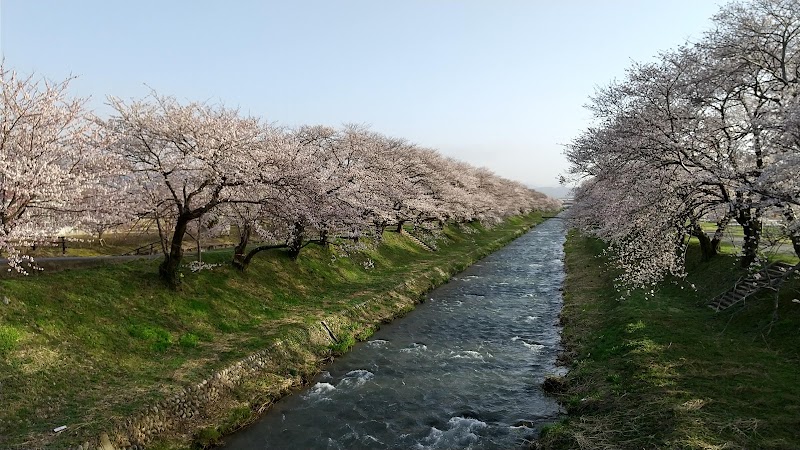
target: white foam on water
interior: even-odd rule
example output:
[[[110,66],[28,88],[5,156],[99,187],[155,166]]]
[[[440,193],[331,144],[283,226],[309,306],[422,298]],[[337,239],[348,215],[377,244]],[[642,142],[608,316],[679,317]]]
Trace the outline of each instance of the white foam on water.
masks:
[[[366,435],[361,438],[362,443],[369,445],[369,444],[373,444],[377,443],[378,444],[383,444],[383,442],[371,435]]]
[[[428,449],[435,449],[434,445],[443,437],[443,432],[435,427],[431,427],[431,429],[428,435],[415,445],[415,449],[421,450]],[[427,443],[432,443],[433,445],[424,445]]]
[[[374,377],[373,373],[367,370],[360,369],[358,370],[350,371],[345,375],[339,383],[338,387],[342,388],[345,387],[357,387],[361,386]]]
[[[523,345],[532,350],[533,351],[539,351],[544,348],[544,345],[534,343],[530,343],[523,341],[522,340]]]
[[[379,447],[386,447],[383,441],[369,434],[361,434],[350,424],[346,424],[346,426],[350,431],[343,436],[342,440],[346,442],[351,442],[355,441],[367,446],[366,448],[376,448],[376,444],[379,444]],[[329,449],[332,441],[338,446],[335,448],[343,448],[338,442],[329,440]]]
[[[528,323],[532,323],[539,319],[539,317],[537,316],[526,316],[524,320],[524,321]]]
[[[421,450],[434,449],[467,449],[472,448],[472,445],[478,442],[479,437],[475,432],[488,426],[486,423],[474,418],[452,417],[447,424],[448,428],[445,430],[440,430],[435,427],[431,427],[429,434],[419,442],[417,443],[416,448]]]
[[[417,343],[413,343],[408,347],[404,348],[400,350],[400,352],[409,353],[419,353],[427,350],[427,346],[425,344]]]
[[[515,342],[517,341],[521,341],[523,345],[533,351],[538,351],[544,348],[544,345],[536,343],[537,342],[528,342],[519,336],[515,336],[511,338],[511,341]]]
[[[367,342],[366,345],[370,347],[384,348],[388,345],[389,341],[380,339],[375,339]]]
[[[336,390],[336,387],[329,383],[325,382],[319,382],[310,388],[310,390],[303,396],[307,399],[329,400],[330,399],[324,396]]]
[[[466,359],[477,360],[485,362],[484,355],[476,351],[461,351],[457,352],[451,352],[453,359]]]

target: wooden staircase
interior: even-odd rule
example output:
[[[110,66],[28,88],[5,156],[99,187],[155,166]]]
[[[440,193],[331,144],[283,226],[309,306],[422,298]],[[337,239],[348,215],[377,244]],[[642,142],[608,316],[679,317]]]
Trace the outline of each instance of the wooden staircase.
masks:
[[[410,233],[404,229],[401,229],[400,234],[407,237],[415,243],[421,247],[429,251],[434,252],[438,249],[427,244],[423,241],[414,235]]]
[[[744,301],[749,297],[760,292],[765,289],[777,289],[787,278],[791,274],[797,270],[799,265],[793,266],[787,263],[781,262],[777,262],[768,266],[760,271],[739,279],[731,289],[716,297],[706,305],[717,312],[719,312]]]

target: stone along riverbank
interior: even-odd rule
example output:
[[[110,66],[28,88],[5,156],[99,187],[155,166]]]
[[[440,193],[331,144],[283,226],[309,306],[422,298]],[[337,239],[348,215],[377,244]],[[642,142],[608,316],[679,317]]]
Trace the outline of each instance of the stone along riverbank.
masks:
[[[543,393],[540,385],[546,376],[558,372],[555,362],[559,346],[558,316],[561,305],[564,235],[561,220],[549,220],[455,277],[449,283],[429,293],[427,301],[405,317],[385,327],[327,368],[303,391],[279,401],[258,423],[226,439],[225,449],[288,448],[433,448],[524,448],[535,438],[541,425],[555,419],[560,407]]]

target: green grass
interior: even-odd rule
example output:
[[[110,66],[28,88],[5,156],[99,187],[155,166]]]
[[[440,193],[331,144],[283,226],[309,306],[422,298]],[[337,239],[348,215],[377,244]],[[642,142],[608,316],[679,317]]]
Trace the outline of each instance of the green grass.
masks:
[[[0,325],[0,355],[9,353],[16,348],[17,344],[23,334],[13,326],[5,325]]]
[[[340,246],[325,248],[310,244],[295,261],[279,250],[259,254],[244,274],[225,265],[196,273],[183,269],[183,289],[176,293],[165,288],[156,276],[159,260],[143,260],[88,269],[75,269],[0,280],[0,297],[8,297],[9,305],[0,305],[0,448],[74,447],[152,404],[277,340],[303,331],[306,324],[318,324],[321,319],[392,290],[410,279],[425,279],[419,290],[437,284],[541,220],[541,213],[516,218],[488,230],[479,224],[446,227],[437,252],[427,252],[396,233],[385,233],[383,245],[345,254]],[[228,264],[231,250],[204,253],[205,262]],[[280,391],[267,382],[251,383],[253,391]],[[331,351],[345,351],[353,340],[346,335]],[[55,436],[51,429],[67,424],[68,430]],[[287,361],[286,374],[300,373]]]
[[[598,256],[602,250],[601,242],[571,234],[565,246],[567,271],[562,317],[566,359],[571,362],[564,393],[557,394],[569,412],[565,420],[546,429],[537,445],[545,449],[593,448],[788,449],[800,448],[800,385],[797,373],[800,366],[800,305],[791,301],[800,297],[800,279],[789,281],[777,297],[777,316],[773,318],[776,295],[770,293],[718,314],[703,305],[742,275],[733,256],[723,255],[709,262],[701,262],[696,247],[691,247],[687,259],[689,276],[685,283],[666,281],[650,299],[637,294],[621,301],[612,286],[613,275]]]
[[[764,225],[762,231],[762,240],[765,244],[770,239],[783,244],[791,245],[791,241],[785,234],[785,232],[782,227],[774,225]],[[727,240],[729,241],[733,239],[741,240],[744,236],[743,228],[737,223],[731,221],[726,228],[723,240]],[[717,228],[716,223],[710,222],[701,222],[700,224],[703,231],[710,235],[713,235]]]
[[[19,248],[19,250],[34,257],[87,256],[111,256],[124,254],[143,246],[143,254],[149,251],[149,245],[153,243],[155,252],[161,252],[158,233],[134,231],[105,232],[102,242],[96,235],[80,234],[72,234],[67,237],[65,253],[58,237],[51,237],[46,242],[38,244],[35,249],[29,247]],[[232,236],[224,235],[211,238],[201,238],[201,246],[205,247],[213,245],[234,245],[234,240]],[[182,245],[188,254],[194,254],[195,242],[188,236]]]

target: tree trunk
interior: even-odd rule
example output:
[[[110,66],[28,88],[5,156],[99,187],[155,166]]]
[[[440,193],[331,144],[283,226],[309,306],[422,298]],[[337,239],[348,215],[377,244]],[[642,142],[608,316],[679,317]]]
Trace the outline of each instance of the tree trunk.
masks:
[[[693,225],[691,234],[698,238],[700,245],[702,257],[702,261],[707,261],[711,259],[717,255],[718,249],[718,243],[716,247],[713,241],[702,229],[699,225],[695,223]]]
[[[757,218],[753,218],[748,215],[747,219],[739,221],[742,227],[744,234],[744,240],[742,248],[742,255],[741,266],[747,268],[757,260],[757,254],[759,246],[762,229],[761,221]]]
[[[786,205],[783,212],[787,222],[787,226],[790,231],[789,236],[792,243],[793,249],[796,255],[800,258],[800,229],[794,224],[797,218],[791,205]]]
[[[757,254],[760,242],[761,232],[761,214],[759,208],[753,208],[751,199],[745,197],[741,192],[737,192],[734,208],[736,221],[742,226],[744,237],[742,248],[741,266],[747,268],[757,260]]]
[[[382,243],[383,239],[383,235],[386,229],[387,225],[387,222],[388,221],[384,220],[379,222],[375,221],[374,223],[375,227],[375,243],[379,244]]]
[[[286,244],[275,244],[271,245],[265,245],[257,247],[249,251],[247,255],[242,259],[240,267],[235,261],[234,266],[238,268],[242,271],[246,270],[250,263],[253,257],[260,252],[272,249],[282,248],[286,248],[289,246]]]
[[[715,254],[719,252],[724,233],[730,223],[731,217],[731,213],[725,213],[716,224],[716,229],[714,234],[711,240],[711,245],[715,252]]]
[[[303,224],[299,222],[295,222],[292,229],[290,238],[287,247],[288,247],[290,256],[294,259],[298,257],[303,245],[302,245],[304,229],[305,228]]]
[[[188,222],[193,219],[187,214],[181,214],[177,219],[169,251],[165,256],[164,260],[159,267],[159,276],[171,289],[176,289],[180,286],[180,281],[178,273],[178,269],[180,265],[183,254],[182,245],[183,239],[186,233]]]
[[[400,220],[397,225],[396,233],[397,232],[399,233],[402,232],[404,224],[408,221],[402,220]]]
[[[239,241],[235,247],[232,262],[233,266],[241,271],[245,270],[246,266],[244,253],[248,244],[252,229],[249,223],[239,228]]]
[[[201,238],[201,225],[198,219],[198,228],[195,239],[196,243],[196,250],[198,264],[202,262]]]
[[[326,248],[329,244],[329,232],[327,228],[324,228],[320,230],[320,245]]]

